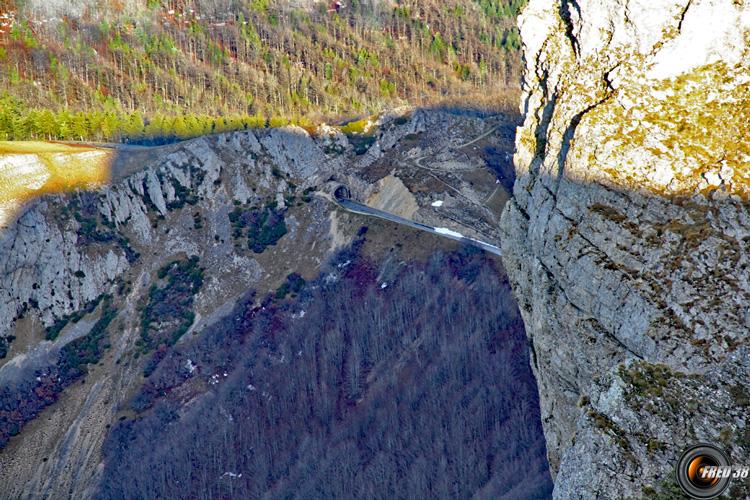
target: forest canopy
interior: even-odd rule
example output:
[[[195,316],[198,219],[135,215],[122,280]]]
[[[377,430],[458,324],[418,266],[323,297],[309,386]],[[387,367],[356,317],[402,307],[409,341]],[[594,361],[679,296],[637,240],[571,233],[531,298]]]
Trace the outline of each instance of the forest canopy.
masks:
[[[520,38],[514,21],[526,0],[408,0],[395,2],[380,0],[270,2],[266,0],[161,0],[113,2],[104,10],[101,2],[49,2],[0,0],[0,140],[51,139],[141,142],[154,136],[171,140],[238,129],[296,124],[306,125],[374,114],[399,105],[479,107],[488,110],[505,110],[515,106],[518,88]]]

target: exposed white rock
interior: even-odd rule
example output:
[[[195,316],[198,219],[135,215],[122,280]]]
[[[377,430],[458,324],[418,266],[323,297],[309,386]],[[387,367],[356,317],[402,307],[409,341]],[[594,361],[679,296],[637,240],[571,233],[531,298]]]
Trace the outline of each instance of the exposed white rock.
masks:
[[[0,178],[8,174],[12,175],[18,180],[19,184],[24,185],[31,190],[35,190],[40,189],[51,175],[46,167],[37,155],[33,154],[20,154],[16,155],[8,155],[0,156]]]
[[[162,191],[161,186],[155,174],[152,170],[149,170],[146,175],[147,191],[148,195],[158,210],[161,215],[166,215],[167,211],[166,203]]]
[[[325,164],[326,160],[322,152],[313,146],[313,141],[304,129],[290,126],[279,129],[275,129],[263,137],[261,142],[268,152],[276,165],[280,166],[282,173],[296,175],[294,176],[304,178],[316,175],[319,165]]]
[[[415,214],[419,209],[419,205],[414,196],[404,184],[402,180],[391,174],[378,181],[373,188],[373,194],[369,196],[366,202],[369,206],[409,219],[413,218]]]

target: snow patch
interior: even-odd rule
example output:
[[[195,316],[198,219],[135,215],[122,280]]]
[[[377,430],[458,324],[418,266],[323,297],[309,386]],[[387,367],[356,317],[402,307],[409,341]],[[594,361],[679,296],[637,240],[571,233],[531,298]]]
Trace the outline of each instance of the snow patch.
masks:
[[[440,234],[456,237],[460,238],[464,238],[464,235],[455,231],[448,229],[449,228],[437,227],[439,228],[435,228],[435,231]]]
[[[330,274],[325,276],[324,281],[327,284],[329,284],[337,282],[339,278],[338,277],[338,276],[332,273]]]

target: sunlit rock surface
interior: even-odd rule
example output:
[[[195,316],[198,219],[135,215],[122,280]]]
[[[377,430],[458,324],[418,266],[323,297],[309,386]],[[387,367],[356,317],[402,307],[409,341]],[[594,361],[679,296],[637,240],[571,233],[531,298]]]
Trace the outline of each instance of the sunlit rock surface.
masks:
[[[12,219],[22,204],[32,198],[45,194],[69,191],[79,188],[92,188],[104,185],[110,178],[110,169],[115,150],[93,147],[40,142],[0,142],[0,228],[6,226]]]
[[[517,136],[515,197],[502,216],[504,261],[515,287],[534,350],[532,361],[539,380],[543,419],[558,498],[595,497],[605,498],[638,497],[674,487],[670,473],[681,450],[694,441],[710,441],[724,447],[736,463],[750,462],[750,436],[746,430],[748,410],[750,295],[748,268],[750,169],[750,89],[748,41],[750,1],[717,1],[531,0],[520,21],[526,62],[522,109],[526,119]]]

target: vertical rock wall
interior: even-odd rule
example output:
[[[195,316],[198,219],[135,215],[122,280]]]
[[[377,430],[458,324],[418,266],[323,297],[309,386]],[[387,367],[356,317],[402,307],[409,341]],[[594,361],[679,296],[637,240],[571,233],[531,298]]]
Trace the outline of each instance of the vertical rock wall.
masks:
[[[542,415],[558,498],[642,496],[674,487],[671,471],[683,447],[696,441],[713,441],[726,449],[736,463],[750,462],[750,434],[745,430],[749,409],[750,253],[750,96],[749,56],[750,2],[726,0],[531,0],[520,20],[525,56],[523,126],[518,129],[514,197],[502,215],[504,260],[524,314],[541,395]]]

